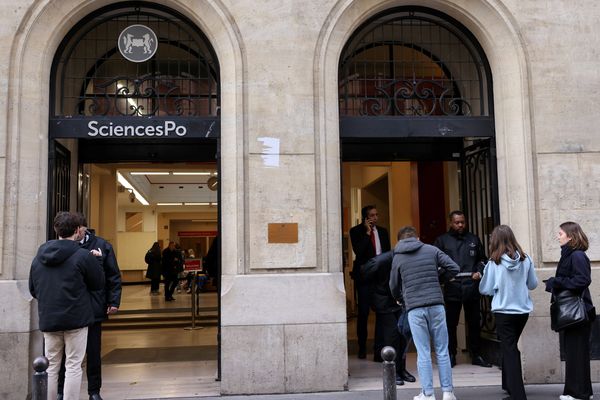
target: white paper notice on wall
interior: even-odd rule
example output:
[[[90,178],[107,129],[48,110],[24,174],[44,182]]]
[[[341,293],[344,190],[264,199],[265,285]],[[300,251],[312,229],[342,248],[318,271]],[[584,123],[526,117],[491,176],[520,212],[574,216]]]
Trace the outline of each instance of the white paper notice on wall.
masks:
[[[280,141],[278,138],[264,137],[259,137],[258,141],[263,143],[263,148],[261,153],[263,161],[263,165],[267,167],[279,167],[279,153]]]

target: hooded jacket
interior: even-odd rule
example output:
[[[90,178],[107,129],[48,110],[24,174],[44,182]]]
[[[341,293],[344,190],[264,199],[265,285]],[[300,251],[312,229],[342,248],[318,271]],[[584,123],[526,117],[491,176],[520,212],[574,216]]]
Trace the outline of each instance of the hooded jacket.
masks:
[[[459,267],[461,273],[473,273],[478,272],[482,273],[487,258],[486,258],[482,243],[477,236],[467,231],[460,233],[450,228],[449,231],[435,239],[434,245],[448,255]],[[478,282],[468,277],[461,277],[449,282],[444,285],[444,297],[446,301],[452,302],[456,302],[468,300],[477,300],[479,297]]]
[[[104,275],[99,263],[96,259],[88,250],[82,249],[76,241],[66,239],[64,240],[51,240],[39,247],[37,255],[32,262],[29,279],[29,289],[32,296],[38,300],[39,327],[41,331],[46,332],[62,331],[76,329],[88,326],[93,323],[94,317],[91,303],[90,290],[100,290],[104,285]]]
[[[107,319],[107,306],[119,307],[121,298],[122,287],[121,286],[121,275],[112,245],[102,238],[95,235],[94,229],[88,229],[80,246],[88,251],[100,248],[103,256],[97,257],[104,273],[105,283],[100,289],[91,291],[92,305],[94,312],[94,321],[97,322]]]
[[[416,238],[408,238],[399,241],[395,247],[389,284],[393,297],[398,300],[402,296],[406,311],[416,308],[444,304],[443,296],[439,280],[450,280],[458,273],[459,267],[452,259],[438,248],[423,243]]]
[[[512,259],[508,254],[501,255],[500,264],[496,264],[494,261],[490,260],[485,267],[482,279],[479,286],[480,293],[486,295],[493,296],[491,307],[492,312],[497,312],[507,314],[529,314],[533,309],[533,303],[528,291],[537,288],[538,281],[535,272],[533,263],[528,256],[523,260],[519,260],[520,256],[518,251]]]

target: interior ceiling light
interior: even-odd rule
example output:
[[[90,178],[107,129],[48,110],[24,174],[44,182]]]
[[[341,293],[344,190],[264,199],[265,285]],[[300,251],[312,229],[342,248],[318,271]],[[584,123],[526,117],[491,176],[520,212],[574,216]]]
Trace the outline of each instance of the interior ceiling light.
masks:
[[[157,206],[179,206],[183,204],[184,203],[178,202],[169,202],[167,203],[157,203]]]
[[[146,206],[149,205],[149,202],[134,188],[132,184],[128,181],[118,172],[117,173],[117,179],[119,183],[127,189],[132,191],[136,198],[141,204]]]
[[[212,203],[206,202],[187,202],[183,204],[185,205],[192,206],[202,206],[207,205],[205,206],[212,205]]]
[[[168,175],[171,173],[167,172],[163,172],[156,171],[152,172],[131,172],[128,174],[133,175]]]
[[[173,172],[173,175],[202,175],[207,176],[211,175],[211,172]]]

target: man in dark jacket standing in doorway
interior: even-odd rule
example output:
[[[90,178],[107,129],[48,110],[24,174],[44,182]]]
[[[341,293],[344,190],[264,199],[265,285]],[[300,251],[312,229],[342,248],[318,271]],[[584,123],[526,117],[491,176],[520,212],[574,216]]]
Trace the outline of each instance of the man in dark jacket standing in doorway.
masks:
[[[64,382],[64,398],[70,400],[79,399],[82,372],[81,365],[85,355],[89,327],[94,321],[94,314],[91,303],[90,293],[104,288],[104,275],[96,256],[100,255],[96,250],[90,251],[82,249],[78,244],[80,220],[78,216],[68,212],[59,212],[54,220],[54,229],[60,239],[51,240],[41,246],[32,264],[29,279],[29,289],[32,296],[38,300],[39,323],[40,329],[44,334],[45,354],[49,361],[48,376],[48,399],[57,398],[59,372],[64,354],[66,358],[66,378]]]
[[[376,313],[376,324],[374,350],[375,354],[380,354],[382,349],[386,346],[392,346],[396,351],[396,385],[403,385],[404,381],[411,382],[416,382],[415,377],[406,370],[406,360],[405,355],[408,345],[409,338],[402,335],[398,328],[398,319],[405,310],[394,298],[391,293],[390,286],[390,272],[392,267],[393,251],[388,251],[377,256],[371,259],[361,266],[361,276],[368,280],[373,282],[373,295],[371,301],[372,306]]]
[[[465,216],[462,211],[452,211],[449,216],[450,226],[448,232],[440,236],[435,240],[434,245],[446,253],[455,262],[459,265],[460,271],[455,280],[446,283],[444,287],[444,294],[449,340],[449,352],[452,367],[456,366],[457,342],[457,328],[462,307],[465,311],[465,319],[468,335],[468,347],[472,360],[472,364],[491,368],[491,364],[484,360],[480,352],[481,348],[480,339],[480,302],[479,285],[486,260],[484,249],[479,238],[467,230]]]
[[[94,314],[94,322],[88,329],[86,372],[88,383],[89,400],[102,400],[100,393],[102,384],[101,369],[101,341],[102,333],[101,324],[109,315],[117,312],[120,305],[122,287],[121,286],[121,275],[112,245],[101,237],[95,235],[94,230],[87,227],[88,223],[83,214],[78,214],[81,227],[78,234],[80,247],[87,250],[96,252],[98,261],[103,269],[105,285],[98,289],[90,292]],[[61,392],[59,384],[59,394]]]
[[[366,358],[366,345],[368,333],[368,319],[371,299],[373,291],[373,283],[361,277],[360,271],[360,267],[370,259],[382,253],[390,250],[390,244],[389,235],[386,229],[376,225],[378,218],[377,208],[373,205],[367,205],[361,209],[362,223],[350,229],[350,236],[355,259],[353,264],[352,277],[354,281],[354,289],[357,297],[358,315],[357,321],[358,357],[362,359]],[[380,361],[382,357],[378,354],[374,354],[375,361]]]

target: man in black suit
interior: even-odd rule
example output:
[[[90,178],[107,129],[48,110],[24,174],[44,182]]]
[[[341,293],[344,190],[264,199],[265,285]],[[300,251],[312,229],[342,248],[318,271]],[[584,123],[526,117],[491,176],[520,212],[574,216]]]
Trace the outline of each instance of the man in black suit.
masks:
[[[354,283],[354,289],[356,294],[358,310],[357,330],[358,344],[359,348],[358,357],[362,359],[366,358],[366,345],[368,333],[367,327],[371,298],[373,290],[373,283],[362,278],[360,272],[360,267],[370,259],[382,253],[390,250],[390,244],[389,235],[386,229],[376,225],[378,218],[377,208],[373,205],[367,205],[361,209],[362,223],[355,226],[349,231],[355,258],[353,265],[352,276]],[[380,360],[380,355],[376,354],[374,356],[375,360]]]

